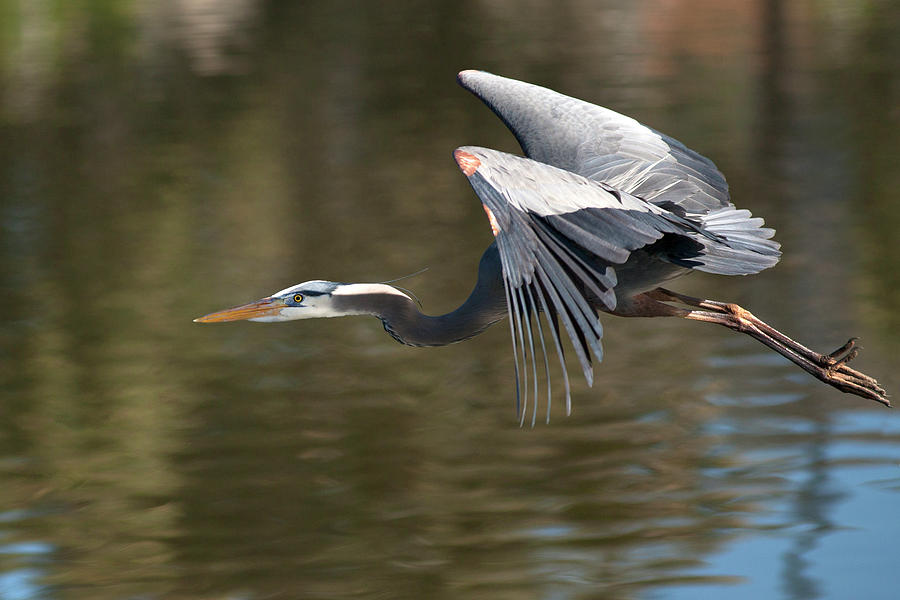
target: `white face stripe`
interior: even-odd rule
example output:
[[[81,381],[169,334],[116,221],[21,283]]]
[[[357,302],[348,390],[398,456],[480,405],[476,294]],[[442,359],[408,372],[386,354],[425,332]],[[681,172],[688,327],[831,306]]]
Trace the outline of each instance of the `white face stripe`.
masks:
[[[293,285],[270,295],[274,297],[290,293],[296,291],[300,291],[304,287],[310,284],[315,283],[329,283],[319,280],[315,280]]]
[[[339,285],[332,293],[333,296],[348,295],[376,294],[395,294],[411,300],[408,295],[393,287],[385,284],[369,283],[365,284],[349,284]]]
[[[410,299],[409,296],[396,288],[385,284],[375,283],[355,283],[353,284],[331,284],[336,286],[330,295],[338,296],[340,295],[373,294],[395,294]],[[271,297],[277,297],[289,294],[295,292],[303,293],[303,289],[314,283],[331,283],[318,280],[293,285],[272,294]]]

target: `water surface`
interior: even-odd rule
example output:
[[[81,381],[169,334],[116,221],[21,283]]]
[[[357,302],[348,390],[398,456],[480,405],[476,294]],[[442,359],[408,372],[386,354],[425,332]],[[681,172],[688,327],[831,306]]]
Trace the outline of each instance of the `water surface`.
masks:
[[[688,293],[737,301],[808,344],[826,351],[856,334],[864,340],[859,366],[898,391],[900,272],[900,14],[891,2],[724,2],[402,3],[147,2],[128,0],[91,4],[0,0],[0,599],[323,598],[889,599],[896,596],[895,540],[900,539],[900,424],[893,412],[827,388],[749,339],[697,323],[604,318],[606,356],[591,390],[574,378],[574,413],[555,404],[550,424],[521,429],[515,419],[511,355],[505,323],[466,343],[431,350],[400,347],[371,319],[338,319],[278,325],[195,326],[190,319],[312,278],[377,282],[431,267],[408,282],[432,315],[452,309],[466,296],[491,233],[477,201],[449,155],[458,145],[475,144],[516,151],[514,139],[487,109],[454,84],[458,69],[479,68],[545,85],[626,112],[713,158],[729,179],[734,199],[776,228],[786,256],[776,268],[748,279],[693,275],[675,286]]]

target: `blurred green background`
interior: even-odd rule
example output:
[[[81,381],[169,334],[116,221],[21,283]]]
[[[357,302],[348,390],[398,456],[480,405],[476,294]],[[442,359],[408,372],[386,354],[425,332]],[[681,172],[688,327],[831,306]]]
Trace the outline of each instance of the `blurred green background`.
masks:
[[[431,267],[407,282],[433,315],[463,301],[491,235],[480,205],[449,156],[455,147],[472,143],[517,152],[516,142],[489,110],[454,83],[457,70],[474,67],[547,86],[628,114],[711,157],[727,176],[735,203],[765,217],[786,252],[778,267],[749,279],[694,275],[673,286],[684,292],[740,302],[774,325],[823,351],[859,335],[865,348],[856,365],[900,391],[900,235],[900,4],[890,0],[609,0],[401,2],[214,0],[0,0],[0,600],[49,599],[491,598],[498,599],[896,598],[900,424],[893,412],[827,388],[749,339],[704,324],[604,317],[606,355],[592,390],[575,380],[573,416],[556,407],[550,424],[520,430],[515,417],[511,351],[506,323],[467,343],[419,350],[395,344],[375,319],[334,319],[275,325],[195,326],[190,319],[310,279],[377,282]]]

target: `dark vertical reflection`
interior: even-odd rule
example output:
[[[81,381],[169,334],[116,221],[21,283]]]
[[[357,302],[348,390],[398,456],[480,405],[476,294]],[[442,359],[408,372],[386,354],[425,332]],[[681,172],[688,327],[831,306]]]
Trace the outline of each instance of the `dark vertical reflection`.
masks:
[[[822,302],[811,296],[811,290],[833,297],[843,296],[842,277],[834,277],[823,283],[822,277],[836,265],[848,249],[841,238],[848,234],[841,231],[838,239],[821,238],[817,233],[826,229],[829,221],[842,230],[845,226],[845,210],[840,207],[848,190],[840,184],[851,179],[844,156],[841,137],[835,134],[833,117],[820,107],[806,73],[805,56],[796,49],[792,52],[788,41],[791,33],[787,5],[779,0],[762,0],[762,8],[759,123],[759,164],[767,175],[775,180],[765,189],[769,193],[782,195],[782,201],[790,204],[781,217],[787,219],[790,234],[816,237],[816,252],[794,274],[787,296],[795,300],[799,310],[811,312],[814,316],[798,317],[797,322],[819,320]],[[794,449],[804,457],[799,471],[804,473],[804,481],[792,494],[791,522],[799,525],[788,550],[783,554],[781,572],[782,588],[787,598],[804,600],[821,597],[822,585],[810,571],[808,555],[817,547],[819,540],[829,532],[828,509],[838,498],[828,491],[829,471],[824,464],[827,448],[834,443],[829,415],[816,406],[808,405],[801,416],[815,432],[808,441]]]
[[[860,232],[859,241],[866,249],[861,258],[862,276],[855,282],[866,302],[865,316],[872,325],[887,332],[883,340],[890,345],[884,349],[887,355],[897,355],[895,343],[900,337],[900,318],[896,309],[900,300],[900,281],[896,265],[900,263],[897,243],[900,212],[896,198],[900,175],[896,166],[900,160],[900,142],[896,134],[900,124],[900,94],[897,83],[900,79],[900,42],[894,28],[900,17],[900,6],[890,2],[874,2],[862,13],[858,29],[846,33],[853,59],[842,63],[837,70],[837,76],[823,83],[846,109],[851,139],[859,151],[854,164],[857,185],[852,191],[855,200],[862,209],[857,213],[854,223]]]
[[[809,574],[810,561],[806,558],[817,546],[820,539],[829,533],[833,526],[828,514],[833,507],[842,497],[830,489],[830,478],[826,455],[827,449],[832,440],[832,434],[828,423],[817,423],[809,441],[805,444],[806,478],[797,490],[793,505],[793,522],[802,525],[793,540],[791,546],[784,556],[782,572],[786,597],[798,600],[809,600],[822,597],[822,584]]]
[[[785,44],[784,6],[782,0],[761,0],[760,53],[759,94],[758,118],[760,127],[757,139],[759,144],[758,153],[760,163],[769,173],[778,173],[782,162],[778,145],[787,126],[786,114],[789,108],[789,99],[786,93],[786,79],[789,75]]]
[[[759,90],[760,98],[758,116],[760,131],[758,138],[758,164],[774,181],[767,186],[768,193],[776,193],[797,183],[785,168],[791,161],[790,133],[796,124],[796,100],[790,97],[789,90],[791,71],[788,54],[785,7],[781,0],[761,0],[761,33]],[[806,526],[800,527],[789,549],[783,554],[781,571],[782,585],[786,597],[796,600],[806,600],[819,597],[818,584],[808,574],[808,564],[804,557],[815,545],[815,540],[824,533],[821,523],[809,522],[819,512],[816,507],[819,496],[815,492],[823,477],[822,471],[809,474],[803,487],[795,492],[793,503],[796,521]],[[800,449],[806,456],[804,462],[807,469],[815,469],[820,463],[815,456],[828,441],[819,438],[806,444]],[[789,192],[788,202],[800,203],[803,195]]]

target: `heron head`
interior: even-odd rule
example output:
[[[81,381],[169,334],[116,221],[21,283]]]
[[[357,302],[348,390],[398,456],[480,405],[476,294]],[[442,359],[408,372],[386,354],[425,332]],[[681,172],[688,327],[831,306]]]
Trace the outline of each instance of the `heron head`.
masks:
[[[315,280],[291,286],[273,294],[253,302],[216,312],[194,319],[194,322],[206,323],[245,320],[261,322],[273,322],[303,319],[342,316],[346,313],[339,310],[333,305],[333,293],[345,285],[329,281]]]
[[[206,323],[245,320],[261,322],[274,322],[314,318],[336,317],[352,315],[375,314],[380,303],[378,299],[386,297],[401,297],[411,302],[410,298],[396,288],[383,284],[350,284],[319,280],[314,280],[295,285],[253,302],[216,312],[194,319],[194,322]]]

